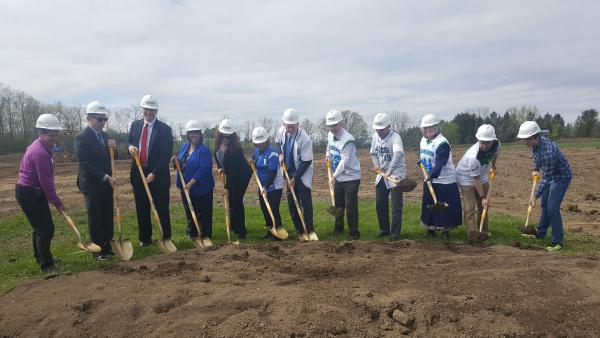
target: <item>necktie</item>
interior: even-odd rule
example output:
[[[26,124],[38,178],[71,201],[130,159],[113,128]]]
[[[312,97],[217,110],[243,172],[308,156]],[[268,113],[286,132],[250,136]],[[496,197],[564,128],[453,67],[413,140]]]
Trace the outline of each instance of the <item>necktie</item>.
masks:
[[[147,167],[147,149],[148,129],[148,123],[145,123],[142,131],[141,142],[140,160],[143,167]]]
[[[101,134],[99,133],[97,133],[97,136],[98,140],[100,143],[102,149],[105,150],[104,140]]]

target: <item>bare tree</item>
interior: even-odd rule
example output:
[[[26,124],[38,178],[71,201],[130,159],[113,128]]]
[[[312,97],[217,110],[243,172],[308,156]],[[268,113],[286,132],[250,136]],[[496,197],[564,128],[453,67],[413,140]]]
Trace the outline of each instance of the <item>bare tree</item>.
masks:
[[[391,123],[391,128],[395,131],[399,133],[405,131],[408,127],[410,123],[410,119],[408,113],[404,112],[398,112],[396,111],[388,113]]]

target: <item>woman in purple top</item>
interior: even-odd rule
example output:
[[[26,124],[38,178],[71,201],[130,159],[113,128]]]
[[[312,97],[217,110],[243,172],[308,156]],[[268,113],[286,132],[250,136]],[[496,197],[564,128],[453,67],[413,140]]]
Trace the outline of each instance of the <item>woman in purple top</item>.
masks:
[[[34,256],[43,273],[55,275],[59,272],[55,266],[50,247],[54,232],[54,226],[48,203],[49,200],[59,211],[65,210],[63,204],[56,193],[54,182],[54,165],[52,157],[52,149],[57,143],[61,127],[57,118],[51,114],[41,114],[37,120],[36,127],[39,137],[28,146],[20,164],[18,183],[15,192],[16,199],[29,221],[33,229],[32,238]]]

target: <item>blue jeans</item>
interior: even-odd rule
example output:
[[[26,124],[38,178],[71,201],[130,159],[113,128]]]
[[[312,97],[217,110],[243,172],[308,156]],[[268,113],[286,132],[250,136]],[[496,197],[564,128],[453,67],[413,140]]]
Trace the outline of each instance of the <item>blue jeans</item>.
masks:
[[[562,219],[560,211],[560,207],[567,189],[571,181],[571,178],[564,178],[550,184],[542,189],[541,200],[541,214],[538,226],[537,227],[537,238],[544,238],[550,225],[552,229],[552,244],[554,245],[558,244],[563,245],[564,232]]]

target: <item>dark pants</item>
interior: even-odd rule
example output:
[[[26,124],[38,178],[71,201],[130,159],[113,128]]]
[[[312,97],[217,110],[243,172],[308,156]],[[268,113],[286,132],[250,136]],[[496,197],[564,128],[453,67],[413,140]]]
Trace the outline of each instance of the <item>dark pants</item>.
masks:
[[[338,208],[345,209],[348,223],[349,234],[353,236],[359,236],[360,234],[358,227],[358,192],[360,184],[360,180],[355,180],[342,182],[336,181],[334,186],[335,202],[335,206]],[[337,215],[335,219],[335,227],[336,231],[343,231],[344,225],[344,216],[343,213],[341,215]]]
[[[84,194],[86,208],[88,213],[88,228],[91,241],[102,248],[101,254],[105,254],[111,252],[110,243],[113,237],[114,233],[113,201],[112,190],[107,182],[107,186],[103,192],[87,194]]]
[[[398,238],[400,237],[402,222],[403,198],[403,193],[400,191],[388,189],[383,178],[382,178],[376,186],[376,208],[380,232],[382,234],[390,234],[392,238]],[[391,233],[390,230],[389,201],[388,199],[391,192],[392,206],[392,218]]]
[[[15,196],[21,208],[26,216],[32,227],[32,240],[34,256],[41,269],[45,269],[54,265],[53,257],[50,249],[51,245],[51,241],[54,235],[54,226],[48,202],[41,189],[16,185]]]
[[[275,227],[277,228],[282,226],[282,222],[279,208],[281,200],[282,194],[282,189],[277,189],[267,193],[267,199],[270,205],[275,221]],[[261,208],[267,227],[272,228],[273,226],[273,221],[270,215],[263,198],[259,192],[259,199]]]
[[[244,183],[243,181],[240,185],[229,186],[227,190],[228,192],[228,198],[230,214],[231,227],[233,232],[241,236],[246,235],[245,216],[245,211],[244,207],[243,198],[249,184],[249,180]]]
[[[151,242],[152,238],[151,206],[139,174],[130,176],[133,189],[139,230],[139,240],[146,243]],[[157,182],[156,180],[148,185],[157,210],[162,226],[164,239],[171,239],[171,227],[169,209],[169,185],[164,182]],[[150,171],[144,170],[144,174],[148,175]]]
[[[294,191],[298,200],[301,209],[303,213],[304,220],[308,233],[314,232],[313,219],[313,211],[311,189],[305,186],[300,179],[295,180]],[[290,215],[296,230],[297,234],[304,234],[304,229],[293,199],[291,192],[288,192],[287,198]]]
[[[191,202],[200,226],[201,237],[212,237],[212,224],[213,202],[213,189],[209,192],[202,195],[190,195]],[[197,229],[193,220],[188,203],[183,190],[180,190],[186,216],[188,221],[187,232],[191,238],[198,237]]]

